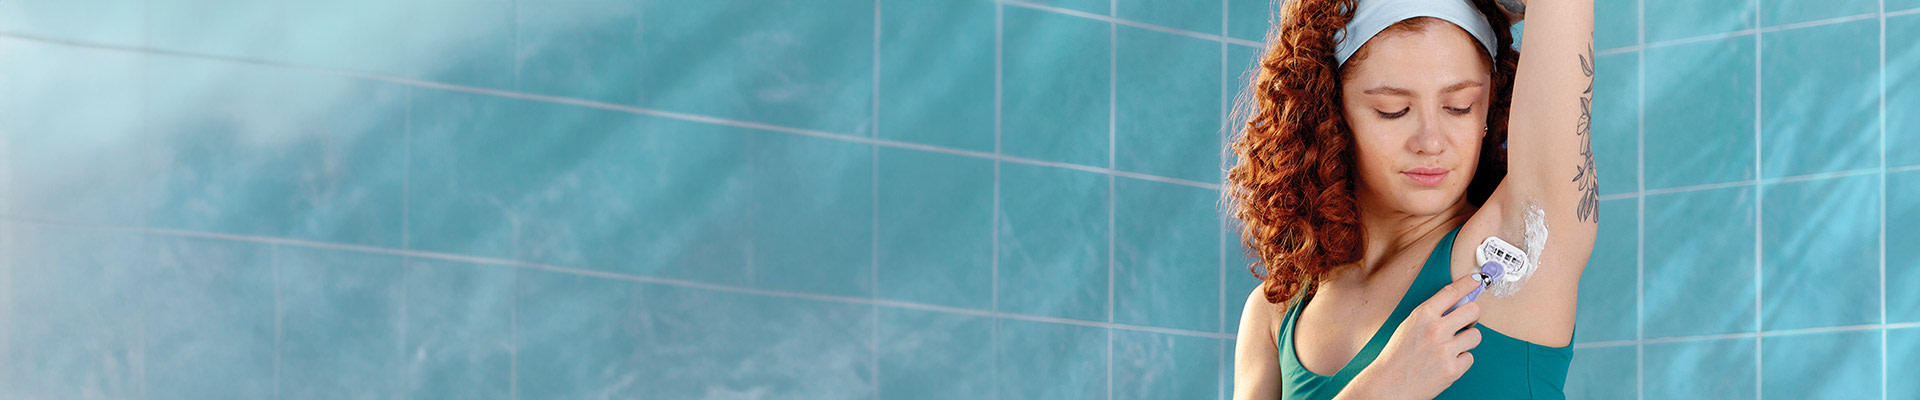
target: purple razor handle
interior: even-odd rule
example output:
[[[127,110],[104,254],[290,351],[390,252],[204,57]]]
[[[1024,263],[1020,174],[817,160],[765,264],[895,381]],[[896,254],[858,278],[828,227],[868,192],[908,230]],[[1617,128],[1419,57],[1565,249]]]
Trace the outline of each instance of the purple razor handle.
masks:
[[[1498,279],[1503,275],[1504,269],[1497,261],[1489,261],[1480,267],[1480,272],[1475,275],[1473,279],[1481,283],[1472,290],[1472,291],[1444,312],[1443,316],[1449,314],[1455,309],[1469,302],[1476,300],[1478,295],[1484,292],[1485,288],[1492,282]]]

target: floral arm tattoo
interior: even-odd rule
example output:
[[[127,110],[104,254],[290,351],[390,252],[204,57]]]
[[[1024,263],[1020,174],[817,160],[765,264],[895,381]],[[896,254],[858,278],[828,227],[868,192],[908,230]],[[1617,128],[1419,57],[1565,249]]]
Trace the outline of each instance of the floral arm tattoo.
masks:
[[[1573,179],[1582,193],[1576,214],[1581,221],[1598,222],[1598,208],[1599,202],[1597,173],[1592,152],[1590,131],[1594,68],[1591,45],[1587,53],[1579,55],[1582,72],[1589,81],[1589,85],[1580,96],[1580,115],[1575,126],[1575,134],[1580,137],[1580,154],[1585,163],[1577,167],[1576,175]]]

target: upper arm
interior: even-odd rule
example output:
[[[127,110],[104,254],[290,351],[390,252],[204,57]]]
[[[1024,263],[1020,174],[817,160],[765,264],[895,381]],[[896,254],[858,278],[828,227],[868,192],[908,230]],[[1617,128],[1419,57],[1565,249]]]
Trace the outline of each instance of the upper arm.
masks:
[[[1285,314],[1276,312],[1285,310],[1285,304],[1271,304],[1266,301],[1263,291],[1264,284],[1256,287],[1248,296],[1238,330],[1235,349],[1233,400],[1262,399],[1277,399],[1280,395],[1280,374],[1278,362],[1277,329],[1278,317]]]
[[[1592,44],[1593,0],[1529,1],[1523,35],[1525,44],[1515,80],[1511,113],[1509,117],[1509,172],[1490,202],[1501,201],[1502,233],[1523,225],[1528,203],[1538,205],[1545,212],[1548,238],[1541,257],[1542,267],[1535,278],[1550,286],[1556,283],[1577,285],[1577,279],[1592,250],[1598,223],[1598,185],[1590,138],[1593,68]]]

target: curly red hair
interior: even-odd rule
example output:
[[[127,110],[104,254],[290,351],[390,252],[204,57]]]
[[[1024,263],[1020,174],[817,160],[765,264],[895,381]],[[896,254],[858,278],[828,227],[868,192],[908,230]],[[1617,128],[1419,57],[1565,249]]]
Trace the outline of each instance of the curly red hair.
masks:
[[[1277,304],[1311,291],[1337,267],[1361,260],[1363,241],[1356,202],[1354,140],[1342,111],[1340,67],[1334,56],[1335,36],[1351,19],[1355,0],[1287,0],[1267,40],[1269,48],[1259,62],[1257,78],[1241,93],[1236,112],[1244,120],[1231,147],[1239,161],[1229,169],[1225,194],[1232,214],[1242,222],[1242,242],[1257,256],[1248,269],[1262,281],[1266,301]],[[1513,48],[1508,18],[1492,0],[1472,0],[1496,30],[1498,54],[1491,60],[1494,91],[1488,113],[1488,131],[1482,144],[1477,171],[1466,189],[1469,202],[1481,206],[1505,174],[1504,148],[1517,53]],[[1362,61],[1358,55],[1348,65]]]

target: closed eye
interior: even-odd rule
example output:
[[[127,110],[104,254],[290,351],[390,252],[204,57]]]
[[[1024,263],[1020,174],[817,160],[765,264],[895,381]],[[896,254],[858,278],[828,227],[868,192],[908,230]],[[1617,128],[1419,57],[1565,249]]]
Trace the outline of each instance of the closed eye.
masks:
[[[1395,119],[1401,117],[1405,115],[1409,112],[1410,108],[1403,108],[1402,110],[1395,112],[1390,113],[1388,112],[1376,110],[1379,116],[1385,119]]]
[[[1445,107],[1445,110],[1452,114],[1457,115],[1465,115],[1471,113],[1471,107],[1465,108],[1461,108]]]

